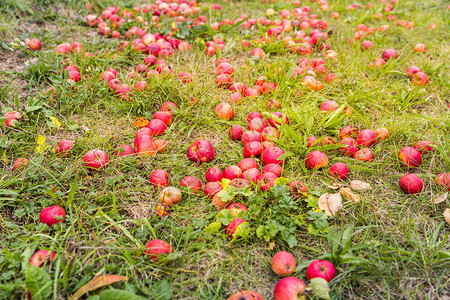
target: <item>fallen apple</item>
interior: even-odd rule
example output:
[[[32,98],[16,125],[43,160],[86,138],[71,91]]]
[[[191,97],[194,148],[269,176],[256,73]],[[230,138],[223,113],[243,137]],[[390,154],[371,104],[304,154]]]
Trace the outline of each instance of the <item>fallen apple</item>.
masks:
[[[291,274],[294,272],[296,265],[295,259],[292,255],[292,254],[286,251],[280,251],[274,255],[271,262],[271,266],[274,273],[279,276],[286,276]]]

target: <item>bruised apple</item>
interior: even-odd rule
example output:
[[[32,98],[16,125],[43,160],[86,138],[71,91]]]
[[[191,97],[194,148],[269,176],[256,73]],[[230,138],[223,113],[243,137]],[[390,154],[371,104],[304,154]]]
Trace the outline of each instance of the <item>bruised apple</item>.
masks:
[[[181,191],[178,189],[174,187],[165,187],[160,193],[159,198],[161,202],[167,205],[171,205],[179,203],[181,199]]]
[[[343,127],[340,131],[339,135],[341,139],[344,139],[350,137],[355,137],[359,134],[360,130],[351,125],[346,125],[348,126]]]
[[[264,300],[264,298],[258,293],[254,291],[248,290],[244,290],[246,291],[241,291],[234,294],[233,294],[226,299],[228,300]]]
[[[30,260],[30,264],[31,264],[38,267],[45,263],[47,260],[48,259],[49,261],[53,261],[56,255],[55,252],[41,249],[41,250],[36,251],[33,255]]]
[[[240,203],[232,203],[226,208],[231,211],[230,212],[231,215],[237,217],[242,211],[246,211],[248,210],[246,206],[244,204]]]
[[[435,179],[436,183],[440,186],[446,188],[449,192],[450,190],[450,173],[440,173]]]

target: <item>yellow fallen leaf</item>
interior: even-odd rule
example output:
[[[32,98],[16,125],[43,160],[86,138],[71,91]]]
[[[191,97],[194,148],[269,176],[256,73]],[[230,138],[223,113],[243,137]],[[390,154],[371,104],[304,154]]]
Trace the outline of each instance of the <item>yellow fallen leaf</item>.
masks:
[[[354,194],[352,190],[350,188],[346,187],[341,187],[339,191],[342,196],[349,200],[353,202],[359,202],[360,200],[360,196],[356,194]]]
[[[39,135],[36,139],[36,143],[39,145],[43,145],[45,142],[45,136]]]
[[[447,208],[444,212],[443,214],[446,221],[450,226],[450,208]]]
[[[55,125],[57,128],[61,127],[61,123],[56,117],[50,116],[49,117],[50,121],[54,124],[55,124]]]
[[[88,292],[113,283],[124,280],[124,281],[128,280],[128,278],[124,276],[116,275],[105,275],[103,276],[99,276],[92,279],[91,281],[84,285],[75,292],[70,298],[70,300],[76,300],[78,299],[86,293]]]
[[[356,180],[354,180],[350,182],[350,187],[355,190],[363,190],[370,189],[372,188],[369,183],[367,183],[362,181]]]
[[[448,197],[448,192],[447,192],[443,194],[438,196],[435,198],[434,203],[437,204],[445,201]]]

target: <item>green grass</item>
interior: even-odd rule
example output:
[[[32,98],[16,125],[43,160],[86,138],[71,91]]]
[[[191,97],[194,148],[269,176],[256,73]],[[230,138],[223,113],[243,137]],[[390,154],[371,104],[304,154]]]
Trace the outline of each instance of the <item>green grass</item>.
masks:
[[[26,264],[37,249],[50,249],[57,253],[55,260],[43,267],[52,283],[50,298],[65,299],[98,274],[116,274],[127,276],[130,280],[111,286],[152,299],[223,299],[236,291],[252,289],[271,299],[274,286],[279,279],[270,269],[270,260],[277,251],[289,250],[296,259],[298,267],[294,275],[306,281],[305,270],[309,261],[318,258],[329,259],[337,265],[338,275],[330,284],[332,299],[445,299],[450,296],[449,227],[442,215],[450,200],[435,204],[433,199],[445,192],[433,182],[441,172],[450,172],[450,148],[449,82],[448,12],[445,1],[398,1],[394,12],[398,19],[415,20],[415,29],[406,29],[386,20],[376,21],[371,16],[383,8],[377,1],[371,10],[347,11],[347,1],[330,1],[331,11],[320,11],[316,3],[303,2],[328,21],[329,42],[339,59],[327,63],[327,68],[339,77],[334,83],[325,83],[321,91],[310,91],[301,85],[301,79],[288,79],[284,76],[300,57],[285,50],[280,42],[265,47],[270,55],[261,61],[250,58],[251,48],[241,48],[241,38],[253,39],[260,35],[257,29],[246,31],[236,27],[225,33],[206,32],[203,42],[219,36],[228,42],[222,56],[228,58],[235,68],[234,80],[251,86],[258,76],[265,75],[279,86],[272,96],[263,96],[234,105],[235,117],[232,121],[220,121],[214,113],[215,105],[229,98],[229,91],[215,87],[215,57],[207,57],[201,40],[191,35],[192,51],[176,53],[167,59],[175,74],[184,71],[194,74],[194,82],[185,86],[174,76],[149,78],[147,91],[133,94],[133,103],[122,102],[98,79],[100,73],[110,67],[116,68],[122,81],[131,85],[135,82],[125,76],[146,56],[127,50],[112,58],[119,42],[93,34],[98,29],[85,27],[79,19],[88,13],[81,1],[66,1],[62,4],[51,1],[11,1],[0,4],[0,47],[0,57],[12,58],[0,76],[0,107],[3,113],[11,108],[27,114],[17,128],[0,128],[0,299],[25,299]],[[332,136],[337,139],[340,128],[350,123],[360,129],[386,127],[392,133],[389,138],[373,147],[374,162],[361,162],[327,150],[331,162],[345,162],[351,170],[349,178],[369,182],[374,189],[358,193],[362,199],[359,203],[346,202],[336,217],[328,219],[329,233],[310,234],[306,201],[300,200],[297,208],[306,222],[294,231],[298,244],[292,248],[280,237],[267,242],[256,237],[255,231],[260,218],[250,221],[250,236],[230,242],[222,229],[217,235],[206,233],[204,227],[213,222],[217,213],[207,198],[184,190],[181,203],[173,207],[170,216],[160,218],[155,215],[159,191],[148,183],[154,169],[167,169],[171,185],[178,187],[183,176],[194,175],[204,181],[205,170],[214,165],[224,168],[242,160],[242,144],[228,139],[228,128],[233,124],[246,125],[246,115],[255,109],[266,113],[265,103],[270,97],[279,100],[291,123],[281,128],[279,144],[289,155],[285,167],[285,177],[303,181],[313,194],[331,193],[328,169],[310,171],[305,168],[306,138]],[[140,115],[150,119],[164,101],[173,101],[180,107],[163,137],[170,143],[166,152],[147,159],[136,158],[118,159],[113,154],[117,144],[133,144],[135,130],[131,122]],[[413,196],[402,194],[397,182],[404,173],[397,158],[398,150],[421,139],[429,139],[437,144],[436,150],[424,156],[422,166],[415,171],[425,182],[423,193]],[[59,71],[63,58],[54,54],[55,45],[67,41],[81,41],[86,51],[94,53],[98,50],[111,54],[100,58],[83,60],[78,54],[68,56],[87,77],[71,88]],[[262,17],[266,8],[293,10],[293,5],[284,2],[272,3],[221,1],[222,12],[205,10],[203,14],[212,22],[247,14],[254,18]],[[186,149],[197,138],[209,139],[217,152],[214,162],[196,166],[186,158]],[[375,49],[363,51],[358,43],[346,44],[360,22],[375,27],[390,23],[389,31],[368,36],[375,44]],[[170,242],[176,253],[161,262],[151,262],[143,253],[145,244],[156,237]],[[91,174],[81,165],[84,154],[94,148],[105,150],[111,159],[107,169]],[[66,220],[50,228],[38,222],[41,209],[56,204],[66,209]],[[332,99],[353,109],[352,115],[324,116],[318,108],[324,99]],[[379,70],[369,69],[368,64],[386,48],[395,48],[400,56]],[[422,87],[414,86],[405,74],[406,67],[415,64],[428,74],[430,83]],[[50,149],[64,137],[77,142],[68,158],[57,157]],[[43,52],[32,53],[17,42],[32,35],[43,40]],[[27,168],[12,172],[12,162],[21,156],[31,160]],[[45,136],[48,149],[42,154],[34,152],[38,135]],[[262,197],[238,198],[248,206],[263,199],[269,203],[280,199]],[[412,49],[417,42],[428,46],[425,54],[415,54]],[[92,6],[97,13],[112,2],[96,1]],[[43,92],[49,86],[55,86],[57,96],[45,96]],[[57,129],[48,117],[56,117],[63,125]],[[339,20],[330,19],[332,10],[342,14]],[[426,28],[433,22],[439,28],[431,32]],[[89,294],[93,300],[101,292],[97,289]],[[163,19],[163,26],[170,26],[172,19]],[[198,97],[197,105],[191,105],[190,97]],[[316,51],[310,59],[321,57]],[[24,30],[27,23],[33,31]],[[266,211],[274,212],[268,203]],[[273,74],[281,67],[280,76]]]

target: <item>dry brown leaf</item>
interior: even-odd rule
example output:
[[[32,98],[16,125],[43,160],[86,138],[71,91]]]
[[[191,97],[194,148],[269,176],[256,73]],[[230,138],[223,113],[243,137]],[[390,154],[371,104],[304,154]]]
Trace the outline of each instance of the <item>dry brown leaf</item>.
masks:
[[[318,200],[318,205],[320,209],[324,211],[326,215],[330,216],[331,214],[328,207],[328,199],[330,195],[328,193],[324,193],[326,194],[321,195]]]
[[[450,208],[447,208],[444,212],[443,214],[446,221],[450,226]]]
[[[70,298],[70,300],[76,300],[78,299],[86,293],[88,292],[113,283],[124,280],[128,280],[128,278],[124,276],[116,275],[106,275],[102,276],[99,276],[92,279],[91,281],[84,285],[75,292]]]
[[[445,201],[448,197],[448,192],[445,193],[441,195],[436,197],[434,203],[437,204]]]
[[[342,210],[342,198],[340,194],[340,193],[333,194],[325,193],[318,199],[318,205],[320,209],[324,211],[327,216],[334,216],[341,208]]]
[[[329,188],[335,190],[339,189],[341,186],[339,183],[335,182],[334,181],[333,185],[325,185]]]
[[[367,183],[362,181],[356,180],[354,180],[350,182],[350,184],[351,188],[355,190],[363,190],[370,189],[372,188],[369,183]]]
[[[349,200],[353,202],[359,202],[360,200],[360,196],[356,194],[354,194],[352,190],[349,188],[345,187],[341,187],[339,191],[342,196]]]
[[[332,215],[335,215],[341,208],[342,210],[342,198],[340,193],[330,195],[328,201],[328,205],[330,212],[331,210]]]

